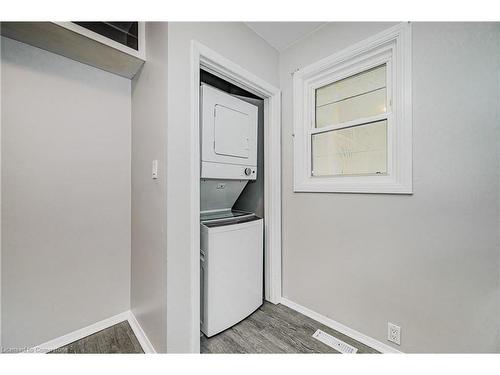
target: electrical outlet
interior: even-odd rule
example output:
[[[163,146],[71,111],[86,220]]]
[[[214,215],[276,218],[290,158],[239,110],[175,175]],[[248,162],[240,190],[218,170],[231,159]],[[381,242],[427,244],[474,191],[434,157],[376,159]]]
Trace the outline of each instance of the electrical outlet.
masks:
[[[390,341],[398,345],[402,344],[401,343],[401,327],[389,322],[388,325],[388,341]]]

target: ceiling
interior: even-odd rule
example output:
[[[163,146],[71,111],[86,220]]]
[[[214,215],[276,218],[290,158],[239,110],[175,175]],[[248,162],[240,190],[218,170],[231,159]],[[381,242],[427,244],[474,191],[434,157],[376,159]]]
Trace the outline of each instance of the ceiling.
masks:
[[[245,22],[245,24],[277,50],[281,52],[302,38],[312,33],[325,24],[325,22]]]

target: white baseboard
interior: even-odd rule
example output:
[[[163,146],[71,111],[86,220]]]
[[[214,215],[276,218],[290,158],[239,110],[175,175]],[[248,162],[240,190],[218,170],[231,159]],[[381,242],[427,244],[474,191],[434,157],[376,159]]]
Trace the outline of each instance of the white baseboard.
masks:
[[[286,306],[321,323],[358,341],[382,353],[402,353],[402,352],[369,336],[366,335],[346,326],[336,321],[298,304],[285,298],[281,298],[281,303]]]
[[[132,329],[145,353],[157,353],[154,349],[132,312],[129,310],[100,321],[90,325],[41,344],[23,351],[23,353],[46,353],[98,332],[102,330],[124,321],[128,321]]]
[[[143,330],[136,318],[134,314],[129,310],[129,317],[128,321],[130,326],[144,351],[147,354],[152,354],[156,353],[156,351]]]

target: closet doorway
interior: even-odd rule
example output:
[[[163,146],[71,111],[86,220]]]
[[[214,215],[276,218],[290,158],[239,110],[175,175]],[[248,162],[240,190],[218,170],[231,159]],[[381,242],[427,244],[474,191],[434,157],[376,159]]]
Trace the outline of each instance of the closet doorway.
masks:
[[[190,153],[191,159],[191,180],[190,189],[191,209],[190,213],[191,223],[190,243],[191,265],[190,270],[191,288],[190,293],[191,307],[191,334],[192,352],[198,353],[200,349],[200,272],[199,263],[200,241],[200,187],[199,183],[200,175],[200,157],[199,114],[200,103],[199,98],[200,76],[200,69],[223,79],[255,95],[264,100],[264,210],[266,218],[264,229],[264,270],[265,300],[275,304],[280,303],[281,299],[281,94],[280,90],[231,61],[198,42],[193,40],[191,51],[191,119],[190,123],[191,137]]]

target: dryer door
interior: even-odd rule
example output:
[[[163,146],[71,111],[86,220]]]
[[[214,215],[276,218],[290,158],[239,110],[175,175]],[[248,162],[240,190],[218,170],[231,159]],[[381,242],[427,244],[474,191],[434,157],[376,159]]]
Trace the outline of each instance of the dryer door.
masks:
[[[258,108],[253,105],[231,95],[207,85],[201,85],[201,130],[202,178],[231,178],[254,179],[257,161],[257,154]],[[246,176],[244,172],[246,168],[250,168],[251,174]]]
[[[239,158],[248,159],[249,153],[250,120],[248,114],[216,103],[214,110],[214,150],[217,155],[222,155]]]

